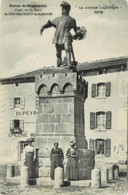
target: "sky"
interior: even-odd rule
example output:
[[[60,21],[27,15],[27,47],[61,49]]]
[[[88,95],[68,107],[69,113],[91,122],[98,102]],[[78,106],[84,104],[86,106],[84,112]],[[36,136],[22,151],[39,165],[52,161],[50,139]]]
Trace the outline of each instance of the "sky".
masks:
[[[40,29],[42,25],[56,17],[61,16],[61,9],[60,5],[62,1],[60,0],[1,0],[1,30],[0,34],[1,39],[0,64],[0,77],[7,77],[28,72],[45,67],[56,66],[56,53],[55,46],[52,42],[55,30],[53,27],[45,30],[42,36],[40,36]],[[70,16],[76,19],[77,26],[83,26],[87,29],[87,34],[85,39],[80,41],[73,41],[73,47],[76,60],[80,63],[104,59],[126,56],[128,56],[128,43],[127,39],[128,33],[128,0],[67,0],[67,2],[71,4]],[[12,5],[20,5],[20,13],[26,13],[25,9],[29,9],[29,13],[52,13],[52,15],[38,15],[26,16],[6,15],[12,13],[19,13],[18,8],[16,7],[12,7]],[[30,7],[27,7],[27,5],[45,5],[46,7],[41,8],[41,11],[30,11]],[[117,9],[99,9],[99,5],[100,6],[105,8],[111,6],[119,8]],[[89,9],[90,5],[92,7],[98,7],[98,9]],[[96,11],[103,11],[103,13],[97,13],[93,13]],[[22,7],[23,3],[26,7]],[[63,56],[65,54],[63,51]]]

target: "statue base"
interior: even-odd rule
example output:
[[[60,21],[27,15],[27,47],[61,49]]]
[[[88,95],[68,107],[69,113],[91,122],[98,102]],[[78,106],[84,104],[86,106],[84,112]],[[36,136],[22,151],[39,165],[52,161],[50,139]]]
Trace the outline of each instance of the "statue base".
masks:
[[[38,94],[39,102],[38,115],[36,123],[35,147],[39,149],[38,155],[39,157],[39,177],[45,177],[49,176],[50,168],[50,152],[54,145],[54,141],[59,143],[59,147],[63,149],[65,155],[67,150],[70,146],[69,147],[69,143],[72,139],[76,141],[76,146],[79,152],[78,163],[78,179],[90,179],[91,174],[90,173],[94,166],[94,158],[93,151],[87,150],[87,142],[85,138],[84,115],[84,103],[87,96],[87,82],[82,79],[81,75],[80,75],[72,69],[66,69],[70,67],[66,67],[62,68],[58,68],[50,73],[45,74],[43,73],[37,76],[36,75],[35,85],[36,93]]]

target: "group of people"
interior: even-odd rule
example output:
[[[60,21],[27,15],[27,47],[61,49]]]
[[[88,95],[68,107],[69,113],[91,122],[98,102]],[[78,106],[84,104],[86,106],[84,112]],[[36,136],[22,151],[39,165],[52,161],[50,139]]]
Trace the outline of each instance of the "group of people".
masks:
[[[66,153],[66,157],[68,158],[66,166],[65,174],[64,175],[65,179],[70,180],[76,180],[78,177],[78,172],[77,174],[78,166],[77,160],[78,154],[78,152],[75,146],[76,144],[76,142],[72,141],[70,143],[70,149],[69,147]],[[59,167],[64,168],[63,159],[64,161],[64,156],[63,151],[62,149],[58,147],[58,142],[55,142],[54,144],[54,148],[52,148],[50,155],[51,164],[51,168],[50,175],[51,179],[54,179],[54,176],[55,168]]]
[[[78,151],[76,147],[76,142],[74,141],[70,141],[70,149],[69,147],[66,153],[67,160],[66,167],[66,168],[64,172],[64,176],[65,180],[77,180],[78,178],[78,163],[77,159],[78,155]],[[53,181],[54,177],[55,169],[58,167],[60,167],[64,169],[64,154],[62,149],[57,146],[59,146],[58,142],[54,142],[54,146],[51,150],[50,154],[51,166],[50,173],[50,177]],[[31,140],[28,145],[25,147],[24,152],[24,156],[23,161],[24,159],[24,165],[28,167],[29,177],[30,178],[34,178],[36,175],[35,167],[36,161],[36,151],[34,145],[33,147]]]

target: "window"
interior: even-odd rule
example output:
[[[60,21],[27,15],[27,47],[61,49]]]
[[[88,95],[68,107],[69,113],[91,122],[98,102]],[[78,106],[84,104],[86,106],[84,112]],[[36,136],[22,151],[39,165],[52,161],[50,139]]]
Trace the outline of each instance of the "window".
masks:
[[[20,108],[20,98],[14,98],[14,108]]]
[[[104,140],[102,139],[97,139],[96,142],[96,146],[97,154],[104,154],[105,153],[104,146]]]
[[[13,97],[15,98],[10,98],[10,107],[11,111],[13,109],[24,109],[25,107],[25,101],[24,97]]]
[[[14,120],[14,129],[16,129],[20,128],[20,120]]]
[[[92,84],[92,95],[91,93],[92,97],[92,98],[99,97],[109,97],[110,96],[111,88],[111,83],[109,82],[105,83],[102,83]]]
[[[91,112],[90,115],[90,128],[91,130],[94,129],[100,130],[111,129],[112,114],[111,111],[107,111],[109,112],[95,112],[97,113]]]
[[[17,120],[11,120],[10,123],[10,129],[11,133],[22,133],[24,129],[24,122],[25,121],[21,120],[15,119]]]
[[[90,149],[95,151],[95,155],[105,155],[106,157],[110,157],[111,155],[111,139],[105,139],[107,140],[101,139],[94,139],[96,140],[90,139],[89,142],[89,147]]]
[[[97,96],[100,97],[105,97],[105,83],[101,83],[97,84]]]
[[[105,117],[106,119],[105,114],[104,112],[99,112],[97,113],[96,114],[96,121],[97,127],[95,128],[100,129],[105,129],[106,123],[105,125],[106,120]]]

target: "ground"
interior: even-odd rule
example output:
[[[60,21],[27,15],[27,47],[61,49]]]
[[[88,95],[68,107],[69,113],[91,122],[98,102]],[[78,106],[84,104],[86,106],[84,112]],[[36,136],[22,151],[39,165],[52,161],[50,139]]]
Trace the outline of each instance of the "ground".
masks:
[[[58,194],[65,195],[78,195],[76,194],[85,195],[127,195],[127,178],[126,176],[124,177],[119,177],[118,179],[114,180],[107,185],[106,186],[102,186],[102,188],[98,189],[93,189],[90,187],[76,187],[74,186],[62,187],[59,189],[55,189],[52,187],[44,186],[46,187],[36,186],[36,185],[25,187],[27,188],[21,188],[20,185],[15,185],[3,183],[1,182],[0,186],[0,195],[2,194],[1,192],[3,192],[7,195],[54,195]]]

